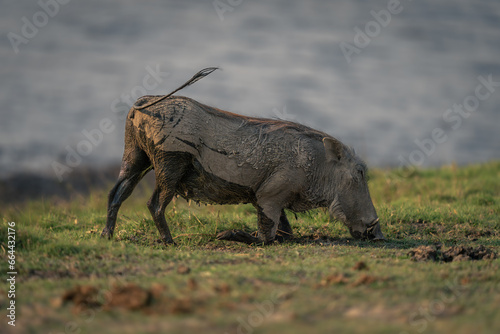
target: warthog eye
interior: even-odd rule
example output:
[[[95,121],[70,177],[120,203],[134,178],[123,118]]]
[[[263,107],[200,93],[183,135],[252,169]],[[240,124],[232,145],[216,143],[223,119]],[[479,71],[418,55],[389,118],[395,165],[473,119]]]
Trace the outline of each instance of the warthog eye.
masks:
[[[361,176],[361,179],[367,181],[368,183],[369,178],[364,169],[359,169],[359,172]]]

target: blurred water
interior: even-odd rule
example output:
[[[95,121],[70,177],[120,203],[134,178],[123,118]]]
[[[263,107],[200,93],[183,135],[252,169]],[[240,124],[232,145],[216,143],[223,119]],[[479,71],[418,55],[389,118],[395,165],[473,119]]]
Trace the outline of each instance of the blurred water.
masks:
[[[43,8],[36,2],[5,0],[1,2],[0,25],[3,36],[0,40],[0,176],[23,170],[53,173],[51,163],[55,161],[65,165],[68,148],[76,150],[85,138],[82,130],[98,129],[102,118],[108,118],[115,129],[91,146],[75,165],[97,165],[119,161],[122,153],[124,121],[114,109],[122,109],[125,103],[112,105],[125,94],[139,93],[149,72],[159,66],[160,71],[170,73],[156,81],[149,77],[147,94],[164,94],[177,87],[203,67],[221,66],[223,70],[214,73],[181,93],[207,104],[246,115],[287,118],[324,130],[352,146],[373,166],[398,166],[401,158],[410,159],[413,151],[420,150],[414,140],[429,141],[435,128],[442,128],[448,138],[429,155],[413,154],[413,160],[426,166],[455,162],[460,164],[500,159],[500,137],[499,124],[500,86],[454,129],[457,123],[443,120],[444,112],[475,93],[479,75],[500,82],[500,2],[455,0],[431,1],[401,1],[400,13],[391,15],[390,22],[376,33],[368,45],[352,55],[350,64],[339,47],[342,42],[354,45],[355,27],[365,30],[366,23],[375,20],[370,11],[387,10],[388,1],[249,1],[215,2],[226,5],[224,13],[215,9],[213,1],[110,1],[72,1],[58,6],[56,14],[44,21]],[[35,35],[18,45],[19,52],[15,54],[8,33],[22,35],[26,21],[40,25]],[[39,0],[53,5],[55,0]]]

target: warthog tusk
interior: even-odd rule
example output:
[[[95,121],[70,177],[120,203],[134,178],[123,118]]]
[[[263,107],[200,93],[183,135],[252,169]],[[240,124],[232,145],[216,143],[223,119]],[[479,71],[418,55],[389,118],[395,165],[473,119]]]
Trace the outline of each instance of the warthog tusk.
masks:
[[[370,228],[373,227],[379,222],[379,218],[377,218],[367,226]]]

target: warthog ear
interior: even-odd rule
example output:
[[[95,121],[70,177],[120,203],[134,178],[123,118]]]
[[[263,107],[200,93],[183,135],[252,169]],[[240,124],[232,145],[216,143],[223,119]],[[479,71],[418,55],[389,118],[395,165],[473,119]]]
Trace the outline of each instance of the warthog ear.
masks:
[[[339,141],[333,138],[325,137],[323,138],[323,142],[325,149],[325,154],[328,162],[329,161],[340,161],[343,155],[343,144]]]

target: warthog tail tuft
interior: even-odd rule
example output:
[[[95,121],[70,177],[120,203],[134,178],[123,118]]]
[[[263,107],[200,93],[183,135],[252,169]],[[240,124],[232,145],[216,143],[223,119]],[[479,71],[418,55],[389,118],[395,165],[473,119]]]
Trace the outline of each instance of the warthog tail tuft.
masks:
[[[218,69],[218,67],[210,67],[201,70],[197,73],[189,80],[181,86],[170,93],[161,97],[158,99],[148,104],[141,106],[133,105],[134,110],[139,110],[144,109],[153,105],[171,96],[178,91],[194,83]]]

